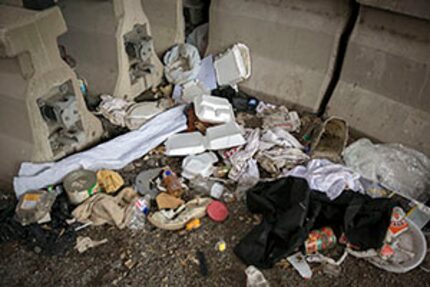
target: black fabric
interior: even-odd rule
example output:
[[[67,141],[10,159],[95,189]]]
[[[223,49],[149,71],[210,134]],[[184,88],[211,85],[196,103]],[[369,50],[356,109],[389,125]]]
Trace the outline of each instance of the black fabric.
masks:
[[[253,213],[260,213],[264,216],[262,223],[250,231],[239,243],[234,250],[237,256],[248,265],[254,265],[260,268],[271,268],[273,264],[291,254],[299,248],[303,248],[303,243],[307,238],[309,231],[326,226],[330,226],[334,229],[337,236],[344,232],[350,243],[362,250],[381,247],[390,221],[392,209],[396,204],[388,199],[375,199],[350,191],[345,191],[336,199],[332,201],[321,192],[311,190],[305,179],[289,177],[272,182],[261,183],[247,192],[247,207]]]

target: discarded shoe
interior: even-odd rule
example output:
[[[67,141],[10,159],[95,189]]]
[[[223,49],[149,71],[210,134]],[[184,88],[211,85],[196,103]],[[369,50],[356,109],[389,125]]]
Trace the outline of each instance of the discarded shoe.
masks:
[[[330,117],[318,128],[314,132],[314,136],[313,140],[311,144],[311,158],[323,158],[331,160],[333,162],[341,162],[341,155],[347,143],[348,137],[348,127],[346,121],[340,118],[334,117]]]
[[[155,226],[161,229],[170,230],[178,230],[183,229],[190,220],[195,219],[201,218],[205,216],[207,207],[213,200],[209,198],[197,198],[190,201],[185,204],[185,208],[176,218],[172,219],[168,219],[162,212],[158,211],[152,214],[147,217],[148,221]]]

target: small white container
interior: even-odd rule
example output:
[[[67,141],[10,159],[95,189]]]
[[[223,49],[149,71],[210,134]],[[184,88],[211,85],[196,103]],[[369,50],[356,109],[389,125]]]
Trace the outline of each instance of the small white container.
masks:
[[[185,178],[189,179],[193,179],[198,176],[205,178],[209,177],[213,173],[214,169],[213,164],[217,162],[218,160],[217,156],[212,152],[207,152],[197,155],[190,155],[185,158],[182,163],[182,171],[181,175]]]
[[[201,95],[194,98],[194,107],[196,115],[201,121],[211,123],[225,123],[234,121],[234,113],[231,105],[227,99],[222,98],[213,96],[205,95]]]

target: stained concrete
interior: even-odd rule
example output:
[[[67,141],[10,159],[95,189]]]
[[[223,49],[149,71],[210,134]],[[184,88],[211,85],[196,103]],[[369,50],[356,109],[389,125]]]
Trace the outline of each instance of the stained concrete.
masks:
[[[2,186],[11,182],[12,176],[16,174],[21,161],[49,161],[63,157],[68,154],[86,147],[97,141],[102,133],[102,127],[98,119],[87,110],[75,74],[61,58],[57,45],[57,37],[66,32],[66,25],[59,9],[55,8],[37,12],[15,7],[0,5],[0,84],[1,88],[0,93],[0,147],[2,159],[2,164],[0,168],[0,179]],[[70,91],[76,97],[77,113],[81,121],[85,137],[73,150],[66,148],[60,151],[54,152],[48,139],[54,131],[50,130],[46,121],[42,116],[37,101],[45,98],[51,91],[66,82],[71,82]]]
[[[146,90],[159,84],[163,75],[162,64],[152,48],[151,62],[154,66],[154,73],[145,75],[135,83],[131,82],[129,74],[129,63],[124,44],[124,35],[131,31],[136,24],[146,25],[146,34],[151,35],[150,24],[142,8],[141,0],[117,0],[103,1],[81,0],[63,0],[58,3],[61,8],[68,27],[68,32],[59,39],[60,44],[64,45],[67,51],[77,62],[76,71],[86,79],[89,85],[89,92],[96,95],[106,93],[120,98],[133,99]]]
[[[290,1],[260,0],[219,0],[211,2],[210,13],[209,44],[208,53],[218,53],[238,42],[246,44],[250,49],[252,64],[252,73],[251,78],[239,85],[244,91],[265,99],[281,103],[292,103],[312,111],[317,112],[332,75],[340,36],[345,27],[350,12],[347,1],[335,0]]]
[[[430,83],[430,21],[375,8],[362,6],[347,48],[345,60],[341,75],[340,80],[328,105],[328,114],[344,117],[351,127],[379,140],[387,142],[399,142],[430,154]]]
[[[176,44],[185,42],[185,27],[183,9],[183,0],[142,0],[143,8],[151,26],[151,30],[154,41],[154,47],[157,54],[161,60],[164,53],[170,48]]]

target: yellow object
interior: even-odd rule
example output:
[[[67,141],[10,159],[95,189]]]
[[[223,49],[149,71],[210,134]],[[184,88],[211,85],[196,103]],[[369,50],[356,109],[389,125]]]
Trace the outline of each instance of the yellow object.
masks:
[[[222,240],[218,242],[216,246],[218,250],[218,251],[223,252],[226,250],[226,242]]]
[[[120,174],[114,171],[110,170],[99,170],[97,173],[97,180],[101,188],[107,193],[111,193],[115,192],[121,188],[124,184],[124,181]]]
[[[186,224],[186,229],[187,231],[191,231],[195,229],[197,229],[201,226],[201,222],[200,219],[194,219],[192,220]]]

